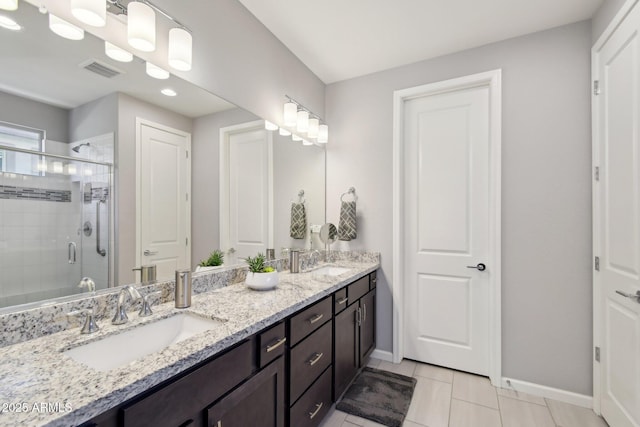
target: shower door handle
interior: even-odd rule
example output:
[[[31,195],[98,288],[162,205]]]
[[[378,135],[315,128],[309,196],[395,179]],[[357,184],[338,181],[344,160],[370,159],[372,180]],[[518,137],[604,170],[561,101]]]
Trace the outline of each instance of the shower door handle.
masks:
[[[101,248],[101,244],[100,240],[101,236],[101,226],[100,203],[107,203],[103,200],[99,200],[96,204],[96,250],[98,254],[102,256],[106,256],[106,250]]]
[[[76,262],[76,252],[77,248],[75,242],[69,242],[68,245],[68,263],[71,264],[75,264]]]

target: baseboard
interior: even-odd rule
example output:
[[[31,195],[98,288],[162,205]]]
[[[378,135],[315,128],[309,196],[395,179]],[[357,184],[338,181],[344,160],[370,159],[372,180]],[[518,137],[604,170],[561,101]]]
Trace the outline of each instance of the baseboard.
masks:
[[[593,409],[593,397],[577,393],[519,380],[502,377],[501,387],[505,389],[511,389],[533,395],[551,399],[591,409]]]
[[[377,349],[373,349],[375,350],[371,353],[370,357],[373,358],[385,361],[392,362],[393,360],[393,354],[390,352]]]

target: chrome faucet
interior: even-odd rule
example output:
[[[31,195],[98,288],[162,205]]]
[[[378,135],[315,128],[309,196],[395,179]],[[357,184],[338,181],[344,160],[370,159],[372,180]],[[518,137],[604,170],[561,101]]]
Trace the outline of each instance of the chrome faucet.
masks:
[[[67,313],[67,316],[71,317],[75,317],[86,316],[84,324],[81,330],[81,334],[90,334],[95,332],[99,330],[99,328],[95,321],[94,316],[94,311],[91,309],[80,309]]]
[[[128,317],[126,313],[125,304],[125,300],[127,292],[128,293],[133,303],[140,301],[142,301],[142,297],[138,291],[131,285],[126,285],[119,291],[116,312],[112,320],[112,324],[116,325],[120,325],[125,323],[128,321]]]

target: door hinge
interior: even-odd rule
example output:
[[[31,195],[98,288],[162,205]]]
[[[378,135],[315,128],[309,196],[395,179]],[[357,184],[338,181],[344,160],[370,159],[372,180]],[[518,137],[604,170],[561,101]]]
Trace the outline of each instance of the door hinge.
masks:
[[[189,199],[189,195],[190,194],[186,193],[186,200],[188,203]]]
[[[186,157],[188,160],[189,156],[189,152],[188,151],[184,152],[186,153]]]
[[[596,346],[594,350],[594,355],[595,361],[600,362],[600,347]]]
[[[594,168],[594,177],[595,181],[599,181],[600,175],[599,167],[597,166],[595,167]]]
[[[598,256],[596,256],[594,260],[594,267],[596,271],[600,271],[600,260]]]
[[[185,245],[188,246],[189,242],[188,236],[185,240]]]
[[[597,96],[598,94],[599,96],[600,92],[599,80],[594,80],[593,83],[593,94]]]

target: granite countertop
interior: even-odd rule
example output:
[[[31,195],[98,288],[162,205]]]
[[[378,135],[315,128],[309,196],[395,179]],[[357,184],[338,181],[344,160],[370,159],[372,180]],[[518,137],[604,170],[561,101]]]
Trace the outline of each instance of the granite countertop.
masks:
[[[77,328],[5,347],[0,349],[0,426],[67,426],[80,424],[102,413],[226,349],[270,325],[283,319],[299,310],[378,268],[379,262],[355,262],[342,260],[330,264],[351,269],[338,276],[326,276],[313,273],[316,269],[296,274],[285,271],[279,273],[280,283],[276,289],[268,291],[253,291],[241,283],[193,296],[191,308],[176,309],[173,302],[153,307],[154,315],[140,319],[135,312],[130,312],[130,321],[124,325],[116,326],[104,321],[100,322],[101,331],[91,335],[80,335]],[[159,352],[141,358],[123,367],[104,372],[89,368],[67,356],[63,351],[90,341],[183,312],[220,320],[220,326],[170,346]]]

